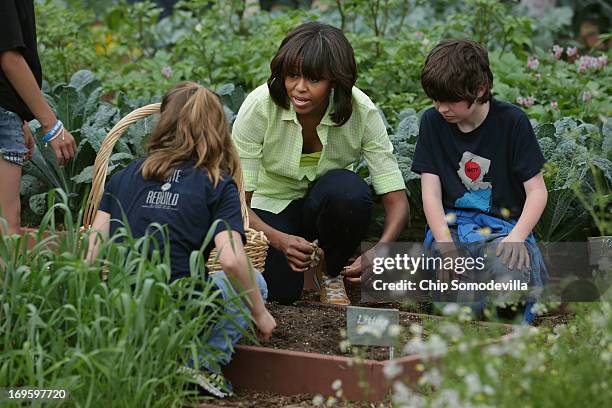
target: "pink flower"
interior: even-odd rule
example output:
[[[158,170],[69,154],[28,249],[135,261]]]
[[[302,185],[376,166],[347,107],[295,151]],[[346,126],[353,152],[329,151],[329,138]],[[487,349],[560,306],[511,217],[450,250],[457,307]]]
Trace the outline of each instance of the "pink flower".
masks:
[[[530,96],[526,98],[521,97],[523,96],[518,96],[516,100],[516,101],[518,104],[528,108],[534,105],[535,100],[533,96]]]
[[[600,70],[608,64],[608,59],[606,55],[595,58],[597,57],[586,56],[582,56],[577,62],[579,65],[578,70],[581,74],[585,72],[590,68],[596,70]]]
[[[597,58],[597,63],[598,69],[601,69],[608,64],[608,59],[607,55],[603,55]]]
[[[539,65],[539,61],[535,58],[531,56],[528,57],[527,65],[530,69],[535,70],[537,69]]]
[[[172,76],[173,72],[171,67],[167,66],[163,68],[162,67],[161,73],[164,77],[168,79]]]
[[[554,45],[552,49],[554,56],[558,61],[561,57],[563,52],[563,48],[558,45]]]
[[[575,56],[577,53],[577,48],[575,47],[567,47],[566,52],[569,57]]]
[[[551,103],[550,104],[552,109],[556,109],[558,108],[558,104],[557,101],[551,101]]]
[[[424,34],[423,32],[419,31],[418,31],[414,33],[414,37],[418,40],[419,40],[419,41],[423,39],[425,35]]]
[[[590,91],[586,91],[582,93],[582,101],[585,103],[589,101],[593,96],[593,93]]]

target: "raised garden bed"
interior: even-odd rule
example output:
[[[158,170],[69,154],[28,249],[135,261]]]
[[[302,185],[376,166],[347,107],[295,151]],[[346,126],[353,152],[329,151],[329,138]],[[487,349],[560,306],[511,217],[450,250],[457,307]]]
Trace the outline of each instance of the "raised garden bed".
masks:
[[[334,395],[336,391],[331,386],[338,378],[342,383],[343,397],[351,401],[381,401],[388,395],[392,382],[382,373],[386,365],[393,364],[403,367],[401,377],[404,382],[415,382],[421,374],[416,367],[422,361],[418,355],[401,355],[401,347],[396,350],[395,360],[389,360],[388,348],[368,347],[345,349],[340,346],[343,340],[342,331],[346,326],[346,307],[323,305],[315,302],[313,293],[307,292],[303,300],[291,306],[269,304],[269,309],[276,319],[278,326],[271,340],[262,347],[243,344],[238,345],[234,359],[225,372],[236,388],[271,392],[283,395]],[[480,333],[484,342],[494,342],[512,329],[510,325],[469,323],[462,329]],[[406,334],[411,323],[421,324],[425,329],[424,336],[428,335],[427,328],[444,318],[405,312],[400,312],[400,324]],[[355,362],[355,352],[365,358],[359,363]],[[404,344],[406,340],[400,339],[397,344]]]

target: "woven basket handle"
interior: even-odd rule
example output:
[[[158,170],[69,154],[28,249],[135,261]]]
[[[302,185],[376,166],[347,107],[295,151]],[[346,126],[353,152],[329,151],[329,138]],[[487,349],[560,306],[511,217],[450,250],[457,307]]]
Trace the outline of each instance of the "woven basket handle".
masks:
[[[114,147],[117,141],[128,127],[130,125],[145,117],[159,113],[161,103],[154,103],[137,109],[131,112],[120,120],[110,131],[102,143],[95,160],[93,170],[92,186],[87,200],[85,213],[83,223],[86,228],[90,227],[97,211],[104,190],[106,178],[108,170],[108,163]],[[237,185],[241,206],[241,211],[245,229],[249,227],[249,222],[248,209],[246,203],[242,170],[238,162],[238,167],[233,177]]]

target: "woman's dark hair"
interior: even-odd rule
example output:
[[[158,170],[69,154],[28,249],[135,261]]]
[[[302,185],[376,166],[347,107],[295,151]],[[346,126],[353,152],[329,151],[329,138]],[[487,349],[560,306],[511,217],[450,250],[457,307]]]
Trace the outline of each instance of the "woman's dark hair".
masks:
[[[421,73],[421,84],[428,97],[435,101],[452,102],[467,101],[470,105],[476,101],[484,104],[492,98],[491,91],[493,83],[493,75],[490,69],[487,50],[480,44],[474,41],[465,39],[466,40],[448,40],[440,42],[429,54]],[[482,85],[486,88],[485,92],[479,99],[477,95],[479,90]]]
[[[333,122],[340,126],[344,124],[350,117],[352,113],[352,88],[356,81],[357,74],[353,48],[340,29],[316,22],[308,22],[297,27],[285,37],[270,65],[271,74],[267,82],[271,97],[276,104],[282,108],[289,109],[290,103],[284,83],[285,78],[295,69],[309,79],[318,80],[323,79],[330,80],[334,89],[333,110],[330,116]]]

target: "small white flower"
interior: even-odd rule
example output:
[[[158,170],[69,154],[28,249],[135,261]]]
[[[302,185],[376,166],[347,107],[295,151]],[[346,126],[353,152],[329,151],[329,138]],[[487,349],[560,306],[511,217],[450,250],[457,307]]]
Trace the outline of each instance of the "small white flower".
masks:
[[[460,339],[463,333],[461,329],[457,324],[445,322],[440,327],[440,332],[447,335],[448,336],[452,339],[456,341],[456,340]]]
[[[414,336],[418,336],[422,335],[423,331],[423,329],[421,325],[417,324],[411,324],[409,329],[410,333],[414,335]]]
[[[468,388],[468,393],[471,394],[477,394],[481,392],[482,390],[482,386],[479,375],[475,373],[470,373],[464,377],[464,380]]]
[[[404,354],[419,354],[425,349],[425,345],[423,341],[420,337],[412,337],[406,344],[403,349]]]
[[[444,307],[442,311],[443,315],[451,316],[455,315],[459,313],[460,309],[459,305],[456,303],[447,303]]]
[[[391,324],[387,330],[387,333],[392,337],[397,337],[401,332],[401,326],[400,326],[396,324]]]
[[[490,363],[486,363],[488,364],[485,364],[485,371],[487,374],[488,378],[492,379],[496,379],[498,378],[498,374],[496,369]]]
[[[199,33],[201,33],[203,28],[202,25],[203,24],[198,23],[195,27],[195,31]]]
[[[342,386],[342,381],[339,379],[337,379],[332,383],[331,388],[335,391],[339,390]]]
[[[324,401],[324,397],[322,395],[318,394],[316,395],[315,395],[312,401],[312,404],[316,406],[318,406],[323,405]]]
[[[548,312],[548,310],[545,304],[537,302],[537,303],[534,304],[531,310],[534,315],[539,316],[544,314]]]
[[[389,380],[394,378],[401,374],[403,371],[403,367],[395,362],[393,362],[385,365],[384,365],[383,369],[383,373],[385,377],[385,378],[390,379]]]
[[[399,381],[395,381],[393,384],[393,402],[401,407],[405,407],[418,408],[425,406],[425,401],[423,397],[417,394],[412,392],[405,384]]]
[[[452,225],[455,224],[457,218],[455,213],[454,212],[450,212],[445,215],[445,220],[448,225]]]
[[[326,402],[326,406],[330,407],[333,406],[337,403],[337,399],[334,397],[329,396]]]
[[[437,368],[433,368],[428,371],[424,373],[421,379],[423,383],[432,385],[433,387],[438,388],[442,385],[442,376]]]
[[[467,322],[472,320],[472,312],[471,308],[467,306],[463,306],[461,309],[458,317],[460,322]]]

